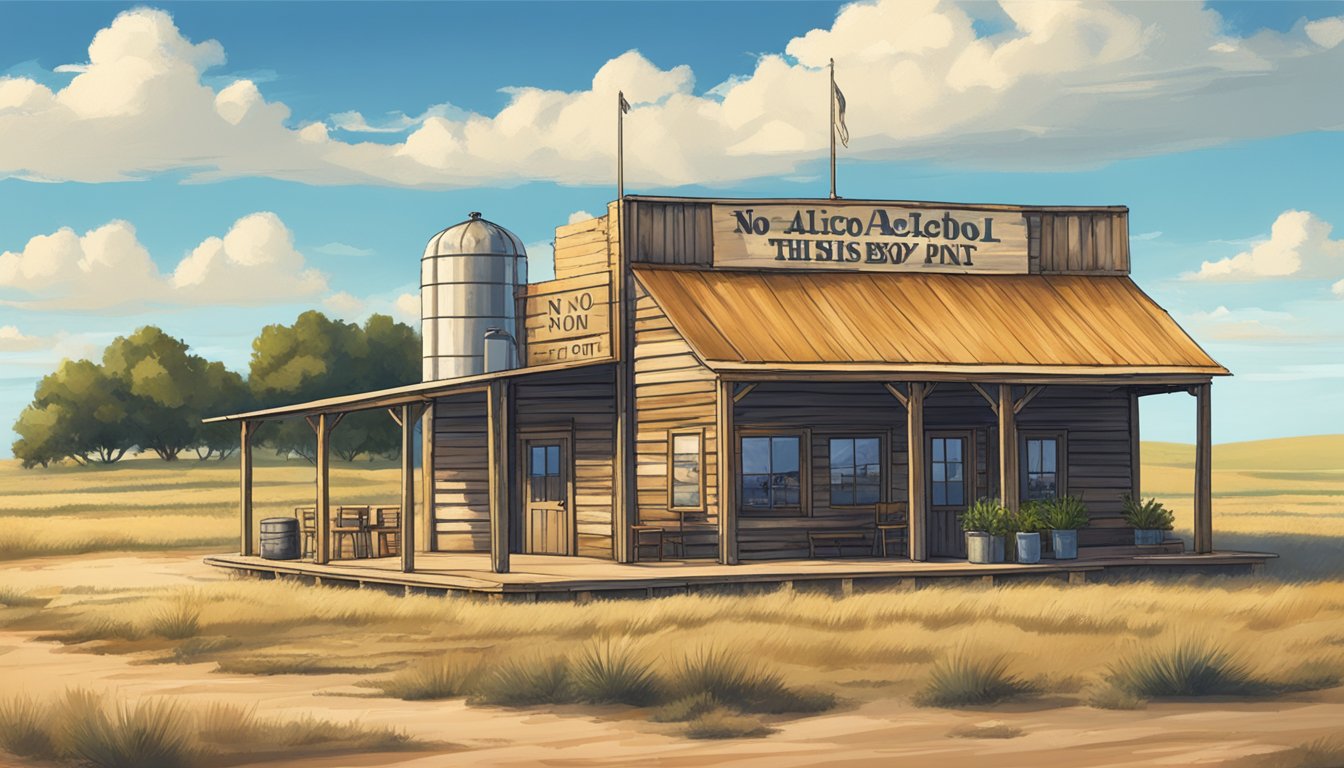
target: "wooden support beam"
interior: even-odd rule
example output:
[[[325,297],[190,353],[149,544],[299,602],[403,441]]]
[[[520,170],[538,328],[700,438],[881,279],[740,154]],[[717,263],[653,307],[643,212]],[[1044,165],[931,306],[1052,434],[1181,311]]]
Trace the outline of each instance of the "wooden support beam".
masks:
[[[987,390],[979,384],[972,382],[971,385],[974,389],[988,404],[992,412],[998,414],[999,404],[996,398],[990,395]]]
[[[718,513],[718,534],[719,562],[726,565],[734,565],[739,562],[738,543],[738,489],[735,453],[736,444],[734,410],[735,401],[732,382],[720,379],[717,386],[716,411]]]
[[[1129,414],[1131,485],[1130,493],[1133,498],[1137,499],[1142,498],[1141,468],[1140,415],[1139,396],[1135,390],[1131,388],[1129,396],[1130,409]]]
[[[434,401],[430,401],[426,406],[421,420],[422,428],[421,466],[422,478],[422,512],[420,522],[422,535],[420,540],[424,552],[434,552],[437,545],[434,527],[436,511],[435,500],[434,458],[435,450]]]
[[[492,568],[495,573],[508,573],[510,569],[510,515],[512,471],[510,465],[510,445],[512,426],[509,419],[512,382],[506,379],[490,381],[487,400],[489,504],[491,557]]]
[[[909,402],[908,396],[900,390],[898,385],[891,383],[885,383],[884,386],[889,393],[904,407],[908,408]]]
[[[999,384],[999,399],[997,408],[999,445],[999,484],[1001,500],[1006,507],[1014,511],[1018,509],[1020,497],[1019,480],[1019,454],[1017,445],[1016,413],[1011,384]]]
[[[334,420],[328,413],[321,413],[316,418],[316,526],[314,548],[314,564],[326,564],[331,559],[330,544],[331,511],[330,506],[329,469],[331,431],[336,427]]]
[[[909,527],[908,532],[910,560],[919,562],[927,560],[928,516],[925,463],[924,400],[929,388],[924,384],[911,382],[908,386],[907,423],[907,450]]]
[[[396,419],[401,428],[401,513],[399,523],[399,549],[403,573],[414,573],[415,561],[415,529],[414,525],[415,499],[414,454],[414,429],[421,407],[417,404],[405,404],[400,407],[400,411]]]
[[[755,389],[760,385],[756,382],[750,382],[744,384],[737,388],[733,395],[733,402],[735,403],[739,402],[751,393]]]
[[[1015,401],[1013,405],[1013,410],[1014,414],[1020,413],[1033,399],[1043,391],[1044,387],[1043,385],[1029,387],[1023,397]]]
[[[255,554],[253,534],[253,467],[252,440],[257,423],[244,420],[240,424],[240,556],[251,556]]]
[[[398,426],[403,426],[403,418],[398,409],[404,410],[405,405],[402,406],[390,407],[386,409],[387,413]]]
[[[1194,549],[1196,554],[1205,554],[1213,552],[1212,528],[1211,473],[1212,446],[1211,439],[1211,383],[1205,383],[1194,387],[1197,414],[1194,503]]]

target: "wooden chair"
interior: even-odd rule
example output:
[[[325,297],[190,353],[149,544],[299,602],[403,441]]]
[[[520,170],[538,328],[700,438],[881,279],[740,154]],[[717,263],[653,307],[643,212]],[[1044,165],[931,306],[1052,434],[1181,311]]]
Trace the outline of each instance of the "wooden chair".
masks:
[[[873,552],[877,553],[879,549],[882,557],[888,557],[888,543],[890,534],[898,532],[902,545],[908,544],[909,524],[909,509],[908,502],[889,502],[875,504],[875,525],[876,533]]]
[[[295,517],[300,521],[301,545],[300,557],[310,557],[314,555],[316,542],[316,507],[308,506],[301,506],[294,509]]]
[[[367,557],[371,556],[371,542],[368,522],[369,514],[369,506],[338,506],[331,530],[334,538],[336,556],[340,557],[344,553],[343,542],[348,538],[351,544],[353,558]]]
[[[642,524],[631,525],[634,547],[635,561],[641,560],[641,547],[654,547],[656,552],[658,561],[663,561],[665,553],[665,543],[664,530],[661,526]],[[654,541],[645,541],[646,537],[652,538]]]
[[[401,519],[402,511],[400,506],[379,506],[374,509],[374,523],[370,528],[371,533],[375,540],[377,557],[399,555],[401,548]]]
[[[702,511],[674,511],[678,518],[678,526],[676,531],[664,530],[660,537],[666,545],[675,544],[678,548],[678,558],[687,560],[687,537],[698,532],[713,531],[717,529],[707,524],[708,514]],[[705,523],[697,525],[693,522],[689,529],[687,525],[687,518],[693,516],[699,516],[704,519]]]

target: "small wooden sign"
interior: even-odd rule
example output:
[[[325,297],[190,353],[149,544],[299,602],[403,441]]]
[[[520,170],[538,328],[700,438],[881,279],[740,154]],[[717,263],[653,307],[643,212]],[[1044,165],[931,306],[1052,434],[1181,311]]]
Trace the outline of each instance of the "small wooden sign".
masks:
[[[611,305],[610,272],[594,275],[556,280],[530,287],[524,303],[524,323],[526,356],[528,366],[607,358],[611,356]]]
[[[1028,273],[1028,234],[1024,215],[1020,211],[852,204],[838,201],[832,204],[714,204],[713,209],[713,255],[715,267],[762,269],[857,270],[980,273]]]

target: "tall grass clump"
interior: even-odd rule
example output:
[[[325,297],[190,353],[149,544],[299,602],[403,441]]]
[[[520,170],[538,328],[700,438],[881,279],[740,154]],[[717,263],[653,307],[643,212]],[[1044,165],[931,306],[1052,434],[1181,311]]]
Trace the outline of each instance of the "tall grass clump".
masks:
[[[950,707],[978,706],[996,703],[1017,696],[1030,693],[1034,690],[1032,685],[1009,672],[1006,658],[1002,655],[990,656],[977,655],[964,648],[960,648],[943,657],[933,666],[928,684],[915,696],[915,703],[927,706]]]
[[[157,636],[167,639],[182,640],[194,637],[198,634],[200,627],[201,598],[196,593],[184,593],[167,605],[161,608],[150,617],[149,630]]]
[[[464,664],[448,657],[438,657],[420,662],[395,674],[390,678],[373,685],[386,695],[405,700],[415,701],[447,699],[464,697],[472,693],[478,674]]]
[[[1172,648],[1142,651],[1116,662],[1109,670],[1109,681],[1115,687],[1141,697],[1188,697],[1218,695],[1246,695],[1266,692],[1266,686],[1255,679],[1247,665],[1216,645],[1200,640],[1185,640]]]
[[[529,706],[564,703],[574,700],[568,661],[564,657],[534,658],[506,662],[481,678],[476,699],[482,703],[503,706]]]
[[[716,708],[699,715],[689,721],[682,732],[685,736],[695,739],[722,739],[766,736],[773,731],[755,718],[720,708]]]
[[[96,695],[83,691],[71,691],[64,705],[65,713],[61,752],[86,765],[96,768],[185,768],[195,762],[190,719],[179,705],[164,701],[146,700],[134,704],[122,703],[107,705]]]
[[[676,663],[667,690],[670,699],[694,699],[703,697],[743,712],[772,714],[821,712],[834,706],[834,697],[822,692],[792,688],[786,685],[781,675],[767,670],[758,663],[750,663],[741,656],[712,648],[699,650]]]
[[[621,704],[644,706],[653,703],[660,694],[660,683],[649,663],[640,659],[627,644],[608,641],[587,645],[569,665],[574,695],[578,701],[597,704]]]
[[[51,758],[58,754],[49,728],[51,715],[48,707],[26,696],[17,696],[0,702],[0,749],[21,757]]]

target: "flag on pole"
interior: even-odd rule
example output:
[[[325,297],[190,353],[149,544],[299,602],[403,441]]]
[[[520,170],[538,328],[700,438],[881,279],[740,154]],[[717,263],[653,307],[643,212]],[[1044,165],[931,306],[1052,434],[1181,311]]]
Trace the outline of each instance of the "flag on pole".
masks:
[[[622,92],[618,92],[618,100],[619,108],[622,114],[627,114],[630,110],[631,106],[624,96]]]
[[[845,118],[846,104],[844,95],[837,85],[832,80],[833,96],[833,121],[837,136],[840,142],[844,147],[848,147],[849,134],[845,122]]]

